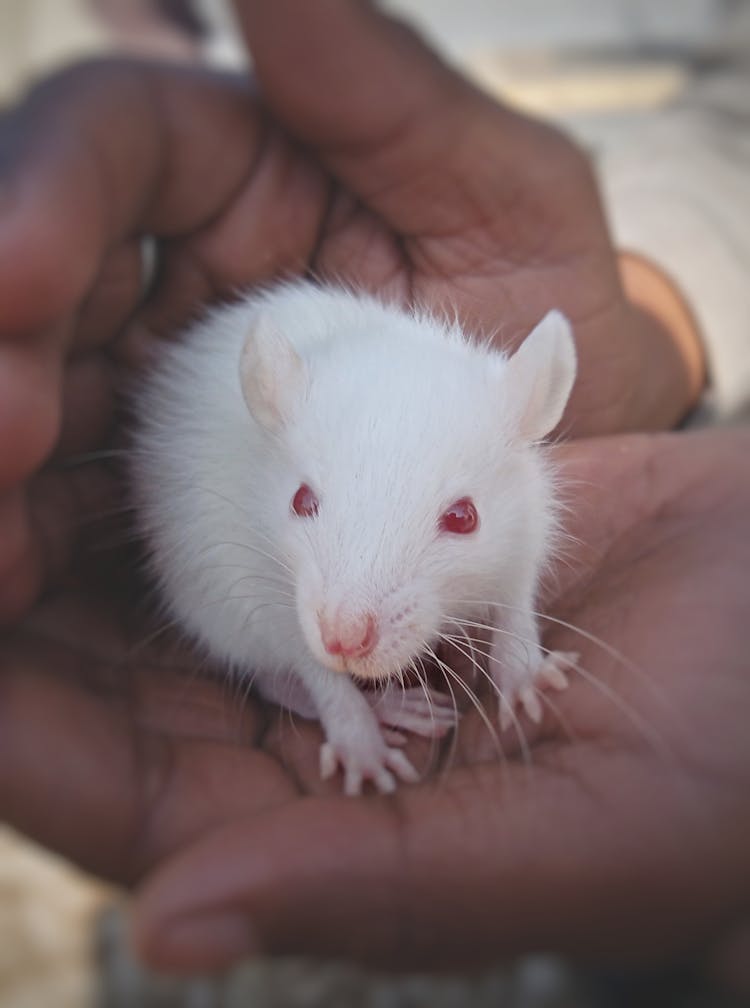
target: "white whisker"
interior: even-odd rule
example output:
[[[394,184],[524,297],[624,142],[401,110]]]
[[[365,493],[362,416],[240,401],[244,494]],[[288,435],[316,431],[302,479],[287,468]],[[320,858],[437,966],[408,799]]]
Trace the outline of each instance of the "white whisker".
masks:
[[[523,761],[529,768],[532,764],[531,752],[521,723],[515,712],[513,704],[505,696],[500,688],[491,675],[474,659],[469,656],[457,642],[454,636],[447,634],[441,634],[441,638],[445,640],[471,661],[475,668],[479,671],[489,684],[492,690],[502,705],[508,712],[511,719],[518,739]],[[490,654],[478,649],[479,654],[491,660],[496,661]]]
[[[481,703],[474,693],[457,673],[451,669],[449,665],[440,659],[432,648],[428,646],[426,650],[429,655],[437,664],[442,671],[449,676],[462,688],[469,698],[486,727],[501,760],[504,759],[504,753],[498,736]]]
[[[587,682],[613,703],[616,707],[654,748],[662,754],[671,757],[671,750],[659,732],[623,697],[603,680],[584,669],[579,662],[571,662],[571,667]],[[518,634],[496,626],[493,631],[502,633],[530,646],[537,646],[537,642]],[[472,626],[482,629],[491,629],[487,625],[454,618],[454,622]],[[552,649],[539,644],[539,648],[547,655],[554,653]],[[572,629],[577,629],[571,625],[567,624]]]

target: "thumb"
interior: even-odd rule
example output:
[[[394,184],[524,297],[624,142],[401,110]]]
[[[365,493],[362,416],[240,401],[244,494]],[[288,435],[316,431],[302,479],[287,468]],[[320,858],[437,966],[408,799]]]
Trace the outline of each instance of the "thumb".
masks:
[[[141,955],[158,968],[178,971],[215,970],[251,954],[307,954],[342,957],[395,968],[492,962],[502,955],[543,948],[579,948],[587,924],[599,929],[602,906],[600,885],[605,869],[610,869],[610,889],[617,884],[616,847],[594,841],[598,833],[615,834],[572,774],[488,764],[457,772],[435,785],[405,790],[387,799],[308,798],[212,832],[170,862],[145,885],[134,905],[133,936]]]
[[[348,0],[322,0],[314,4],[300,4],[292,0],[269,3],[236,0],[235,7],[249,44],[264,97],[279,118],[295,135],[314,148],[333,173],[397,230],[417,232],[466,224],[466,210],[471,194],[460,192],[469,182],[461,164],[468,159],[475,163],[478,142],[493,159],[493,191],[497,186],[497,150],[487,151],[486,130],[476,130],[491,116],[494,127],[513,131],[502,139],[515,145],[529,132],[526,121],[490,101],[436,56],[410,29],[380,13],[373,4]]]

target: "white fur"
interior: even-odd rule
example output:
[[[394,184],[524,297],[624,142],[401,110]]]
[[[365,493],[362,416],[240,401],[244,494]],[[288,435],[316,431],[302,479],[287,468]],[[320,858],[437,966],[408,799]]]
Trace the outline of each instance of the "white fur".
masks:
[[[398,671],[435,638],[448,617],[477,615],[486,621],[490,609],[456,603],[460,599],[484,599],[530,610],[556,525],[551,476],[536,442],[558,421],[574,380],[575,356],[567,322],[558,314],[547,317],[528,346],[511,359],[468,340],[457,326],[346,291],[301,282],[273,288],[211,313],[166,351],[138,396],[133,478],[140,523],[152,550],[153,565],[172,615],[219,660],[244,676],[255,674],[264,694],[281,700],[291,671],[304,683],[337,755],[348,773],[351,731],[345,740],[337,720],[364,718],[361,696],[343,670],[361,677],[384,678]],[[346,663],[323,650],[318,617],[361,612],[375,613],[380,637],[372,655]],[[470,495],[479,513],[479,529],[469,536],[439,532],[439,516],[453,501]],[[294,493],[304,481],[319,495],[318,516],[301,519],[290,510]],[[368,764],[361,773],[391,789]],[[532,676],[539,655],[524,658]],[[518,691],[518,668],[506,682]],[[400,772],[380,753],[375,762]],[[355,771],[346,789],[358,790]]]

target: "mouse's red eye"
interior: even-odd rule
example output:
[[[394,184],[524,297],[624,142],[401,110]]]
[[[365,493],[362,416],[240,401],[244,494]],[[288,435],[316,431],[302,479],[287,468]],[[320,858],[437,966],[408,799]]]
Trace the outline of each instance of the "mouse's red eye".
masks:
[[[475,531],[479,523],[479,517],[475,506],[471,498],[465,497],[456,501],[442,514],[439,525],[442,531],[458,534],[467,534]]]
[[[319,502],[316,495],[308,485],[303,483],[299,487],[294,496],[292,502],[292,509],[297,516],[304,517],[312,517],[318,514]]]

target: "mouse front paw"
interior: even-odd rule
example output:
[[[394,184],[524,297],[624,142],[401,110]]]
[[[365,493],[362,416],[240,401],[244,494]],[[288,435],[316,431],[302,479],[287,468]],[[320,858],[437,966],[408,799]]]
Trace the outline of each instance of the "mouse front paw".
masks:
[[[552,651],[545,655],[534,670],[514,678],[507,685],[503,676],[503,696],[500,706],[500,723],[503,730],[507,729],[514,721],[513,708],[517,703],[523,711],[535,724],[541,721],[543,710],[540,692],[551,688],[557,691],[565,690],[569,684],[568,673],[575,670],[580,656],[573,652]]]
[[[398,779],[407,783],[417,783],[420,778],[412,764],[400,749],[389,747],[377,728],[374,733],[364,732],[356,736],[331,738],[320,746],[320,775],[323,780],[331,779],[340,766],[344,775],[344,793],[349,796],[361,795],[364,781],[371,781],[381,794],[392,793],[396,788]]]

